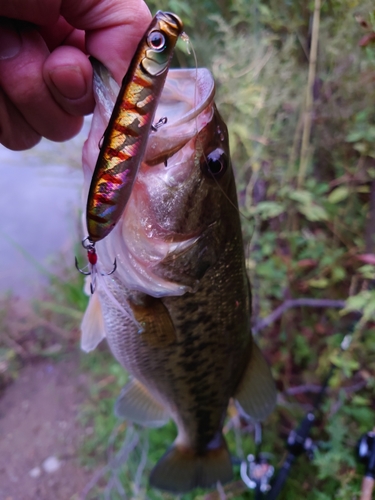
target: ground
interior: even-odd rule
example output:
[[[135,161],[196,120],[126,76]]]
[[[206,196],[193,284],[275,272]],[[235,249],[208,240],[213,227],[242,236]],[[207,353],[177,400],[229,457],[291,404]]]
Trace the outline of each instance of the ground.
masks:
[[[45,361],[27,365],[21,372],[16,381],[8,387],[4,395],[0,400],[0,500],[77,500],[82,498],[82,492],[93,474],[80,465],[78,451],[88,429],[83,429],[79,422],[80,407],[87,393],[88,380],[79,370],[78,355],[74,354],[62,361],[56,362]],[[48,472],[48,465],[55,466],[56,470]]]

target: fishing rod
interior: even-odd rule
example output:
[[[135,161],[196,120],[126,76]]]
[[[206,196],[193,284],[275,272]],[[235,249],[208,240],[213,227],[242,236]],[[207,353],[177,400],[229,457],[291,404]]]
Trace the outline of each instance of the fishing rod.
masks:
[[[311,429],[315,422],[330,381],[334,372],[337,368],[335,364],[331,363],[327,374],[324,380],[319,392],[315,398],[313,405],[313,409],[307,413],[296,430],[292,430],[289,435],[287,441],[287,446],[288,454],[281,468],[276,477],[275,481],[272,483],[270,491],[266,497],[266,500],[275,500],[278,496],[283,488],[289,474],[291,467],[294,462],[301,454],[306,453],[312,459],[315,446],[313,441],[309,436]],[[341,352],[346,351],[350,346],[352,339],[352,333],[345,335],[340,345]]]
[[[362,481],[361,494],[360,500],[371,500],[374,488],[375,478],[375,427],[373,430],[361,436],[357,446],[357,456],[360,462],[366,464],[365,474]]]
[[[292,430],[288,436],[286,446],[288,453],[281,468],[278,472],[275,479],[271,482],[274,471],[268,460],[269,456],[260,452],[261,442],[261,431],[256,427],[261,425],[255,423],[255,435],[256,451],[255,455],[248,455],[247,460],[241,463],[241,478],[248,488],[255,490],[255,500],[275,500],[281,492],[287,479],[293,464],[300,455],[306,453],[311,459],[315,448],[313,440],[308,436],[315,422],[331,378],[337,367],[331,363],[320,389],[314,401],[312,410],[308,411],[298,427]],[[366,472],[363,482],[362,489],[366,489],[366,492],[370,491],[369,496],[362,495],[360,500],[371,500],[371,496],[375,482],[375,427],[374,431],[362,436],[358,448],[358,456],[366,465]],[[341,352],[347,351],[352,340],[352,334],[348,333],[344,337],[340,345]]]
[[[331,365],[319,392],[316,397],[313,406],[313,410],[307,413],[296,430],[291,431],[287,439],[287,446],[288,454],[271,487],[270,491],[266,497],[266,500],[275,500],[281,492],[288,477],[292,465],[297,458],[305,452],[311,459],[313,457],[313,453],[315,446],[313,441],[309,436],[311,430],[316,420],[322,401],[327,389],[330,380],[336,367],[332,364]]]
[[[334,369],[332,365],[316,398],[313,406],[313,410],[308,412],[303,419],[297,429],[293,429],[288,436],[286,445],[288,453],[274,481],[270,484],[274,469],[268,462],[267,457],[263,454],[259,452],[255,456],[249,455],[246,462],[241,463],[241,477],[245,484],[251,489],[255,489],[255,500],[275,500],[281,492],[288,477],[291,468],[294,462],[301,454],[306,453],[312,458],[315,446],[313,441],[309,436],[311,430],[316,420],[316,414],[319,409],[330,379],[333,373]],[[265,497],[263,493],[267,493]]]

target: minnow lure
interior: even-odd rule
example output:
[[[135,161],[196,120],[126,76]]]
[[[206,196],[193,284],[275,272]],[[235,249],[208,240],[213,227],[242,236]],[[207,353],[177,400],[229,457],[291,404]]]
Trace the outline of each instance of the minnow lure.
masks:
[[[87,204],[86,217],[89,240],[94,243],[106,237],[112,230],[121,216],[129,199],[140,164],[143,158],[158,102],[162,91],[177,39],[183,32],[183,24],[177,16],[171,13],[158,11],[141,41],[124,78],[103,141],[90,186]],[[154,129],[163,124],[162,120]]]
[[[124,79],[100,147],[100,151],[91,182],[87,201],[86,220],[88,235],[82,243],[87,252],[90,270],[86,272],[80,269],[76,260],[76,268],[83,274],[92,275],[91,294],[95,289],[95,275],[97,275],[97,258],[95,243],[106,237],[113,229],[122,215],[131,193],[134,182],[146,149],[149,134],[151,129],[155,131],[168,120],[165,116],[157,124],[153,124],[154,117],[159,99],[162,92],[170,63],[178,37],[188,38],[183,32],[183,22],[173,13],[158,11],[138,46]],[[116,260],[112,270],[109,275],[116,270]]]

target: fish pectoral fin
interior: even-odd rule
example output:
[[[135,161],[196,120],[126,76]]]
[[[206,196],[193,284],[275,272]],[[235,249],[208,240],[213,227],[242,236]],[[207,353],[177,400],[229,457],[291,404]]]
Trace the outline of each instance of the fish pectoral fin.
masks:
[[[273,410],[275,406],[277,393],[275,384],[268,364],[256,343],[254,342],[252,348],[251,356],[248,364],[234,396],[235,399],[242,409],[247,415],[255,420],[260,421],[264,420]]]
[[[222,435],[218,446],[212,448],[209,446],[207,450],[199,453],[191,449],[175,444],[169,449],[152,470],[150,476],[150,486],[176,494],[185,493],[198,487],[205,488],[209,488],[214,486],[219,482],[224,484],[232,480],[233,476],[232,465],[229,451]]]
[[[120,395],[116,401],[114,410],[117,417],[128,420],[149,427],[160,427],[164,425],[169,421],[170,417],[167,411],[150,393],[145,386],[135,379],[133,379],[124,386]]]
[[[98,293],[93,293],[90,297],[88,305],[81,324],[81,349],[86,352],[94,350],[97,346],[106,336],[103,317],[101,307],[98,296]]]
[[[144,342],[153,347],[163,348],[171,345],[176,342],[176,334],[174,325],[167,308],[160,299],[145,295],[142,305],[136,304],[131,301],[129,303],[135,318],[141,326],[140,334]]]

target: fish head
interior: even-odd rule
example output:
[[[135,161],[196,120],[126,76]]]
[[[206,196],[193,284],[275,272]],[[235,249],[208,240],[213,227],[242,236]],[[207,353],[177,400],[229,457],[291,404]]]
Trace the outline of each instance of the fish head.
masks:
[[[155,297],[180,295],[196,290],[203,275],[221,256],[227,243],[235,232],[240,234],[236,192],[230,158],[227,128],[215,106],[214,99],[215,90],[213,77],[206,68],[170,70],[156,111],[155,122],[158,126],[150,133],[145,154],[132,189],[127,205],[115,229],[105,238],[97,243],[96,247],[100,262],[109,268],[116,257],[117,269],[112,278],[127,289],[146,293]],[[95,160],[92,149],[96,149],[109,117],[116,95],[115,85],[108,75],[97,67],[94,85],[97,103],[90,135],[84,150],[85,185],[88,185]]]
[[[190,104],[192,108],[181,117],[177,110],[173,113],[172,109],[175,104],[176,95],[169,97],[171,106],[163,98],[157,112],[159,119],[167,118],[167,124],[150,135],[147,151],[129,202],[134,205],[125,215],[128,221],[138,213],[138,222],[149,238],[160,239],[170,243],[186,242],[199,237],[213,224],[223,223],[221,216],[224,207],[229,204],[228,194],[233,197],[229,189],[233,179],[230,160],[227,128],[215,106],[212,93],[208,96],[203,94],[211,87],[194,89],[196,81],[193,70],[191,74],[193,91]],[[206,70],[200,74],[200,78],[211,80],[213,89],[213,83],[210,73]],[[177,107],[184,103],[188,109],[189,103],[180,96]],[[194,105],[194,101],[198,101],[204,97],[208,98],[203,102]]]

